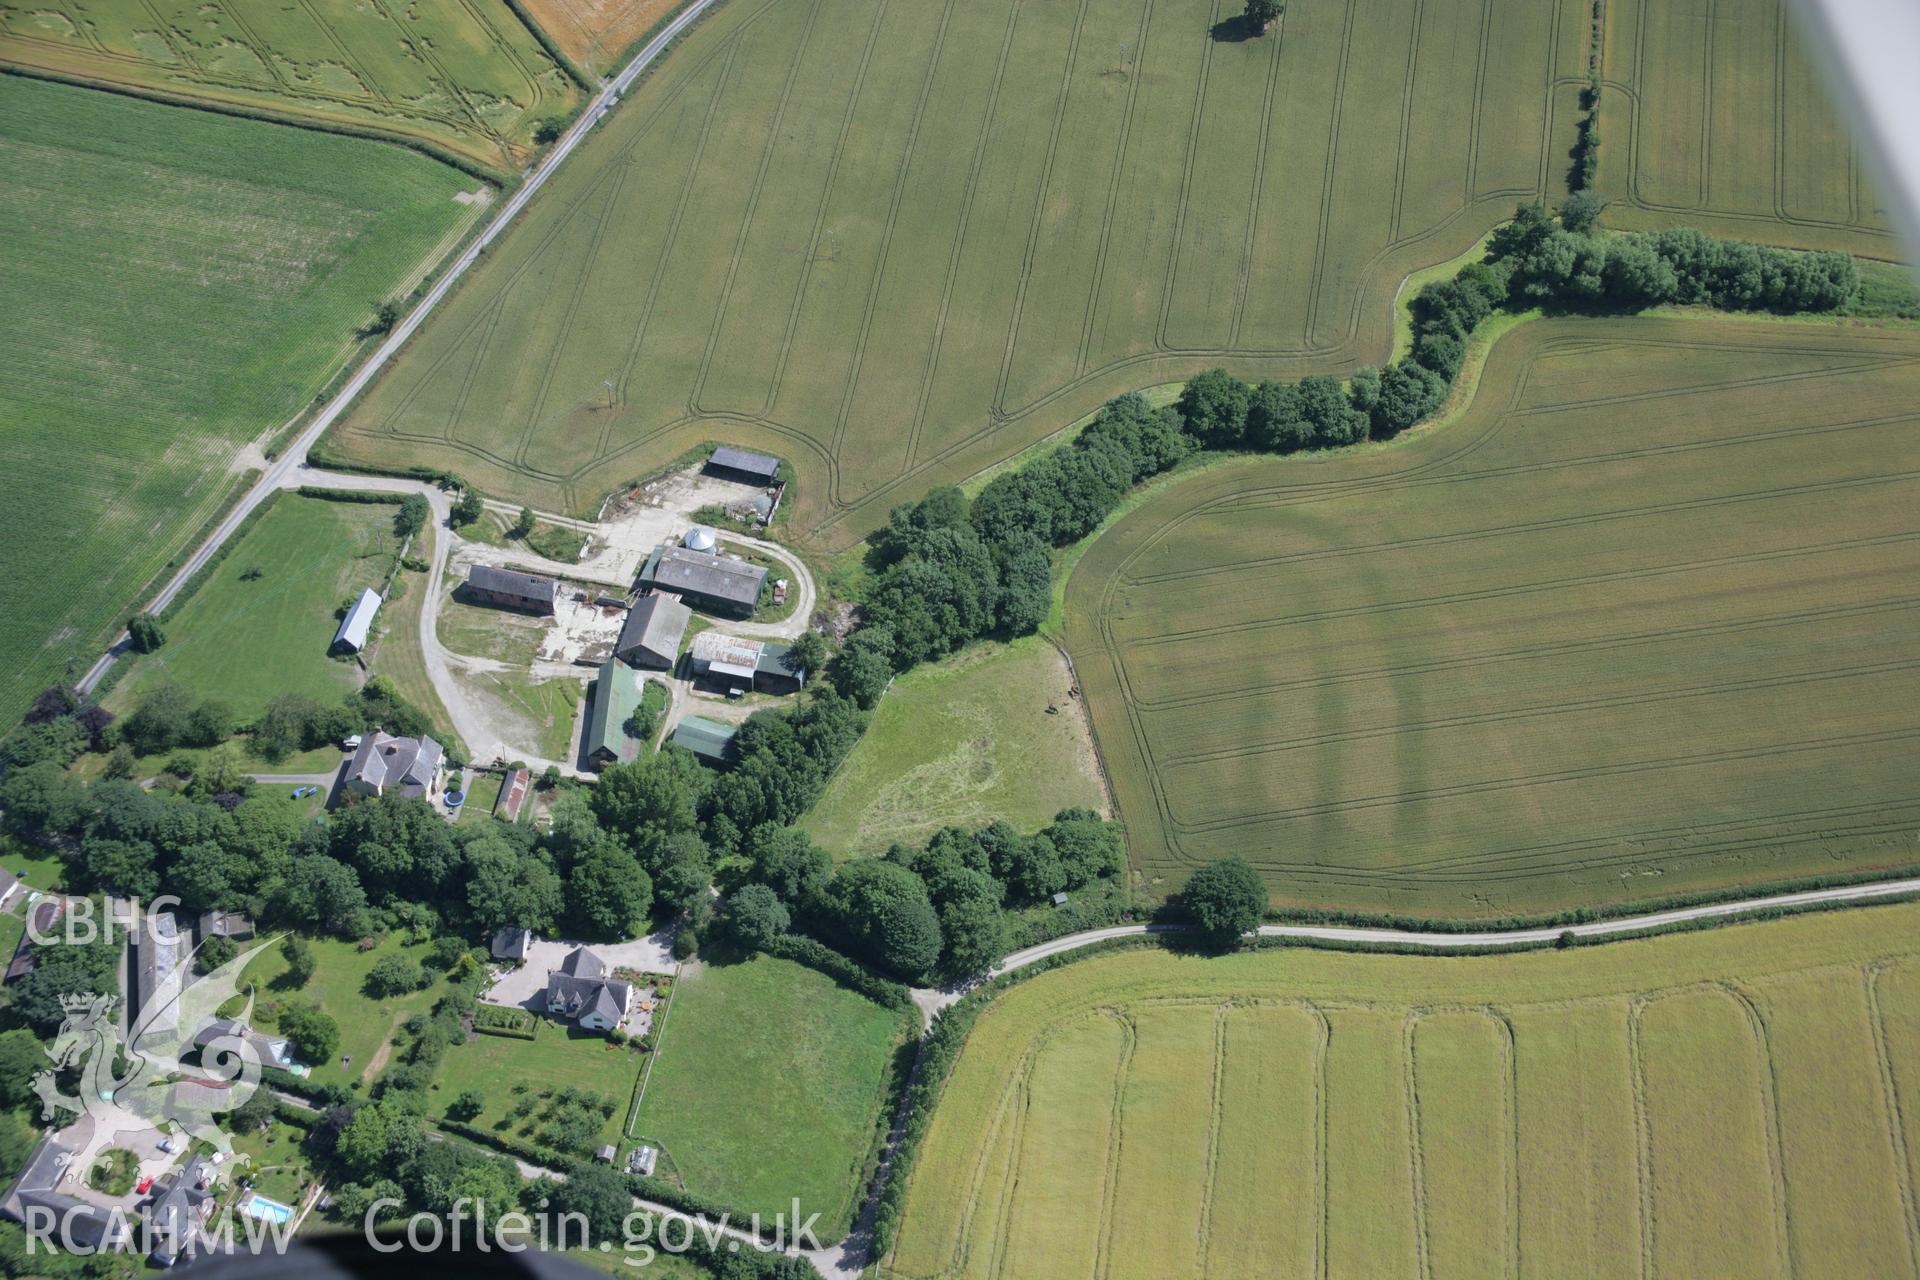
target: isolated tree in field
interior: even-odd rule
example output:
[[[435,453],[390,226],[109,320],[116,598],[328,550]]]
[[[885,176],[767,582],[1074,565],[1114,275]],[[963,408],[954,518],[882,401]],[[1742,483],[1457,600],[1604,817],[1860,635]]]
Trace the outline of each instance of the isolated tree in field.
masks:
[[[367,975],[364,986],[368,994],[380,998],[405,994],[418,989],[422,983],[422,973],[418,964],[406,957],[398,954],[391,954],[376,962]]]
[[[516,539],[523,539],[532,532],[535,524],[535,516],[530,507],[522,507],[509,534]]]
[[[137,653],[148,654],[154,652],[165,643],[166,637],[157,619],[145,612],[133,616],[126,625],[132,646]]]
[[[1278,0],[1246,0],[1244,15],[1249,26],[1257,32],[1264,32],[1267,26],[1278,18],[1286,6]]]
[[[1182,899],[1187,912],[1201,932],[1215,945],[1225,948],[1236,945],[1242,936],[1259,926],[1268,900],[1266,887],[1256,871],[1243,858],[1229,857],[1207,864],[1196,871],[1188,882]]]
[[[469,487],[464,489],[460,498],[454,505],[451,511],[451,523],[457,527],[469,525],[481,518],[484,509],[482,498],[476,489]]]
[[[477,1090],[469,1089],[463,1091],[453,1100],[448,1109],[449,1116],[460,1121],[470,1121],[476,1117],[485,1109],[485,1096]]]
[[[416,535],[425,525],[430,514],[430,506],[426,498],[419,494],[410,494],[402,502],[394,520],[396,535],[403,539]]]

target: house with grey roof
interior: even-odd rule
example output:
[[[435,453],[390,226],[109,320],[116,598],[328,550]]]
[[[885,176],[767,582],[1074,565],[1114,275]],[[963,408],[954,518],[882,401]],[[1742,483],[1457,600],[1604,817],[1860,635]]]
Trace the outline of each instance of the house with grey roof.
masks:
[[[214,1247],[203,1228],[216,1206],[212,1187],[212,1166],[203,1156],[194,1155],[180,1168],[154,1186],[151,1197],[141,1206],[150,1258],[161,1266],[171,1266],[180,1261],[190,1260]]]
[[[438,792],[444,757],[442,746],[430,737],[411,738],[388,735],[377,728],[363,737],[348,766],[344,781],[345,788],[350,793],[372,796],[395,794],[432,800]]]
[[[559,969],[550,971],[546,993],[546,1011],[551,1015],[590,1030],[612,1031],[624,1021],[633,1004],[633,985],[623,980],[608,977],[606,967],[599,957],[583,947],[577,947],[565,957]]]
[[[675,665],[684,636],[692,617],[691,609],[673,596],[655,593],[641,598],[630,609],[615,646],[615,655],[635,667],[670,671]]]
[[[140,926],[131,933],[130,989],[128,1003],[129,1020],[148,1016],[147,1010],[158,998],[171,999],[171,1003],[154,1011],[150,1025],[154,1030],[163,1032],[176,1027],[179,989],[175,976],[191,950],[184,945],[174,918],[166,914],[142,914]]]
[[[475,565],[470,569],[462,590],[463,596],[474,601],[544,615],[553,615],[562,587],[556,579],[515,570],[485,565]]]
[[[193,1048],[203,1051],[221,1041],[244,1042],[252,1047],[262,1065],[288,1071],[300,1065],[294,1055],[291,1043],[287,1038],[265,1034],[236,1019],[217,1018],[209,1021],[193,1037]]]
[[[372,624],[382,602],[381,595],[368,588],[363,590],[350,607],[337,629],[332,645],[336,651],[357,652],[365,648]]]
[[[85,1172],[67,1163],[78,1151],[62,1143],[54,1132],[43,1136],[0,1202],[0,1213],[42,1238],[104,1252],[124,1251],[132,1241],[133,1229],[126,1215],[75,1193],[83,1189]]]
[[[490,954],[495,960],[522,962],[528,958],[533,938],[531,931],[518,927],[506,926],[494,931],[490,943]]]
[[[690,606],[709,612],[739,617],[750,617],[758,601],[761,587],[768,570],[728,556],[662,544],[652,550],[637,579],[642,588],[656,592],[671,592]]]

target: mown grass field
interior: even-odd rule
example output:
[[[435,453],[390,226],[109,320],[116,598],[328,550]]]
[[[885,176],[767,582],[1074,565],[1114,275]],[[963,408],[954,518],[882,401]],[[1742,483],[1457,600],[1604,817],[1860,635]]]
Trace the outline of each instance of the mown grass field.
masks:
[[[504,0],[422,5],[379,0],[356,3],[331,0],[265,5],[233,0],[65,0],[57,5],[0,7],[0,63],[90,83],[430,142],[504,175],[531,157],[533,128],[542,119],[566,115],[585,95]]]
[[[1582,1],[1338,0],[1292,8],[1276,35],[1243,40],[1230,0],[975,0],[927,5],[884,0],[735,0],[713,13],[596,134],[344,424],[333,445],[361,459],[442,464],[543,509],[593,513],[605,492],[712,438],[763,448],[794,461],[794,539],[830,551],[865,535],[898,502],[1010,456],[1117,393],[1223,363],[1245,374],[1297,375],[1383,360],[1391,344],[1391,297],[1406,272],[1462,251],[1523,200],[1559,188],[1574,121],[1571,77],[1584,73],[1588,22]]]
[[[663,1146],[689,1189],[730,1205],[740,1216],[758,1212],[767,1223],[800,1200],[802,1217],[818,1211],[820,1239],[837,1240],[849,1227],[896,1049],[909,1033],[901,1016],[844,989],[813,969],[762,954],[738,963],[704,963],[698,971],[683,971],[658,1046],[658,1058],[630,1135]]]
[[[1352,1276],[1913,1274],[1920,1245],[1912,1198],[1920,1166],[1920,906],[1907,904],[1560,952],[1439,959],[1282,949],[1207,959],[1146,950],[1089,959],[1013,988],[981,1016],[952,1074],[911,1181],[889,1276]]]
[[[902,676],[879,706],[868,730],[800,825],[837,856],[883,853],[893,842],[919,844],[944,826],[979,826],[1000,817],[1025,832],[1046,826],[1060,809],[1075,806],[1104,810],[1106,798],[1084,726],[1084,707],[1068,694],[1073,680],[1056,650],[1039,637],[981,645]]]
[[[146,584],[217,511],[245,477],[237,450],[297,414],[356,346],[354,331],[474,215],[452,198],[474,179],[404,150],[0,74],[0,272],[8,296],[10,340],[0,350],[0,467],[10,494],[0,524],[15,568],[0,578],[0,718],[11,722],[38,689],[60,677],[70,659],[88,663]]]
[[[482,1034],[451,1050],[444,1058],[436,1080],[431,1112],[439,1118],[462,1092],[475,1089],[485,1100],[485,1109],[470,1123],[535,1142],[541,1122],[538,1109],[530,1116],[514,1122],[510,1114],[528,1090],[537,1098],[540,1090],[572,1087],[615,1099],[617,1106],[592,1144],[619,1143],[643,1057],[627,1047],[613,1045],[603,1034],[566,1027],[541,1016],[534,1040]]]
[[[1910,756],[1920,732],[1920,667],[1911,648],[1920,543],[1911,517],[1920,494],[1920,332],[1689,317],[1627,321],[1543,320],[1519,327],[1494,346],[1472,406],[1456,423],[1391,444],[1313,458],[1244,460],[1166,487],[1092,544],[1067,585],[1067,632],[1138,867],[1165,893],[1202,861],[1239,853],[1264,871],[1277,903],[1452,916],[1534,913],[1916,862],[1920,808]]]
[[[146,692],[165,683],[176,683],[203,697],[219,697],[243,722],[258,716],[274,696],[294,691],[331,703],[358,684],[356,666],[327,655],[338,624],[335,609],[365,588],[381,589],[398,553],[393,506],[343,503],[286,494],[232,546],[231,553],[167,623],[168,643],[151,655],[137,656],[108,701],[113,710],[127,710]]]
[[[1882,258],[1902,257],[1869,181],[1866,165],[1832,100],[1819,68],[1798,38],[1783,0],[1607,0],[1598,193],[1610,202],[1606,220],[1622,230],[1684,223],[1721,235],[1810,248],[1836,249]]]

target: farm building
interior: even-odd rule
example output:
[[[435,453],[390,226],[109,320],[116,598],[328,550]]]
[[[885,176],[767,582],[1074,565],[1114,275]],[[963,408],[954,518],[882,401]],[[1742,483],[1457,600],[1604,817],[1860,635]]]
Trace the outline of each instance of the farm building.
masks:
[[[382,602],[381,596],[367,587],[349,608],[336,633],[333,643],[334,649],[357,652],[364,648],[369,637],[371,626]]]
[[[520,927],[506,926],[494,932],[490,944],[490,953],[494,959],[521,962],[528,958],[533,937],[531,931]]]
[[[363,795],[378,796],[393,792],[403,796],[433,799],[438,790],[444,754],[440,745],[430,737],[411,738],[389,735],[376,728],[363,737],[348,766],[345,781],[346,791]]]
[[[552,578],[486,565],[471,566],[464,587],[464,594],[474,601],[544,615],[552,615],[561,590],[560,582]]]
[[[131,935],[131,954],[129,970],[131,988],[128,994],[128,1015],[130,1020],[150,1016],[152,1028],[163,1033],[177,1027],[180,986],[186,975],[176,977],[186,952],[173,917],[165,914],[146,914]]]
[[[255,935],[255,927],[250,917],[235,911],[210,911],[200,915],[197,924],[197,933],[202,944],[210,938],[224,938],[235,942],[251,940]]]
[[[704,611],[742,617],[750,616],[756,604],[767,569],[723,556],[662,544],[650,554],[638,577],[642,589],[677,594],[684,603]]]
[[[672,596],[655,593],[642,598],[630,609],[615,646],[615,655],[635,667],[669,670],[675,665],[683,638],[692,616],[691,609]]]
[[[559,969],[549,972],[545,1001],[546,1011],[557,1018],[573,1022],[585,1029],[607,1031],[617,1028],[630,1011],[633,997],[632,985],[626,981],[609,978],[603,960],[583,947],[577,947],[566,956]]]
[[[718,540],[716,532],[710,527],[702,525],[694,525],[681,537],[682,545],[694,551],[711,553],[717,550]]]
[[[749,640],[709,631],[695,637],[690,655],[692,673],[719,684],[777,694],[795,693],[804,685],[807,672],[789,669],[785,660],[791,646],[778,642]]]
[[[503,779],[493,812],[494,817],[510,823],[517,822],[531,787],[531,774],[526,768],[511,770]]]
[[[686,716],[676,726],[670,738],[673,745],[687,749],[704,762],[717,767],[731,766],[734,759],[734,739],[739,726],[717,722],[700,716]]]
[[[37,961],[31,939],[35,936],[45,936],[50,932],[64,910],[64,900],[53,896],[45,896],[33,901],[29,908],[29,922],[27,930],[19,939],[5,973],[4,982],[11,983],[34,971]]]
[[[779,461],[772,457],[727,446],[715,447],[706,465],[707,472],[720,477],[760,486],[772,485],[778,477]]]
[[[643,744],[627,735],[625,726],[632,713],[641,705],[646,678],[616,659],[610,659],[601,666],[595,682],[585,741],[588,764],[596,769],[618,762],[631,762],[636,759]]]

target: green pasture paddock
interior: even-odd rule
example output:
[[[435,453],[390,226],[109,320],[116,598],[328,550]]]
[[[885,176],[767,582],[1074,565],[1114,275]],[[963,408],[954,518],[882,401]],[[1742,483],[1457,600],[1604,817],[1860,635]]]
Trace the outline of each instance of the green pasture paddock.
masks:
[[[0,719],[16,716],[39,688],[89,664],[147,586],[246,483],[252,472],[240,446],[273,433],[303,408],[353,351],[374,307],[470,222],[474,209],[452,199],[472,178],[401,149],[0,74],[0,275],[7,283],[10,339],[0,351],[0,465],[10,495],[0,522],[14,568],[0,580]]]

